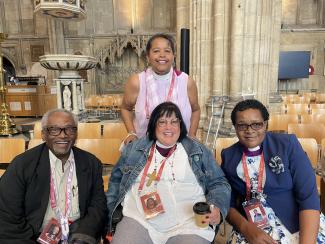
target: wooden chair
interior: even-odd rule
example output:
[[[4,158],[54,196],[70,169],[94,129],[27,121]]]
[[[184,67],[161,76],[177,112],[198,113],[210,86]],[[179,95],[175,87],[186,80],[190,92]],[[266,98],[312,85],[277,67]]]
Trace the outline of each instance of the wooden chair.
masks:
[[[99,100],[99,108],[100,114],[111,114],[115,113],[114,100],[113,96],[107,95],[103,95]]]
[[[108,189],[109,177],[108,175],[104,175],[106,176],[102,176],[103,180],[104,192],[107,192]]]
[[[121,141],[128,135],[127,130],[123,122],[107,122],[109,123],[104,123],[103,128],[103,134],[102,138],[111,138],[111,139],[115,138],[120,140]]]
[[[303,92],[302,96],[308,99],[310,103],[315,102],[316,100],[316,93],[314,92]]]
[[[325,93],[319,93],[317,94],[316,95],[316,103],[325,103]]]
[[[287,104],[281,104],[281,112],[279,113],[283,114],[286,114],[286,108]]]
[[[41,123],[42,122],[38,121],[36,123],[35,121],[33,132],[33,139],[41,139],[42,137],[42,128]]]
[[[76,143],[76,146],[93,154],[99,159],[100,159],[103,164],[108,164],[115,165],[115,164],[118,160],[120,156],[119,148],[120,146],[120,140],[118,139],[78,139]]]
[[[86,109],[89,113],[94,112],[94,113],[96,116],[99,108],[99,102],[100,96],[94,95],[92,95],[88,97],[85,101],[85,105]]]
[[[218,164],[221,165],[222,161],[221,156],[221,152],[223,149],[228,147],[232,145],[238,141],[238,138],[236,137],[231,137],[227,138],[217,138],[216,140],[215,153],[215,157]]]
[[[304,104],[304,103],[308,104],[310,103],[310,99],[309,97],[297,96],[296,97],[295,96],[291,102],[293,104]]]
[[[101,137],[101,124],[99,123],[78,123],[78,139],[100,139]]]
[[[311,114],[325,114],[325,109],[319,108],[314,108],[316,109],[311,109]]]
[[[291,123],[298,123],[299,119],[299,116],[295,114],[271,114],[268,123],[268,129],[269,131],[280,132],[287,132],[288,130],[288,124]]]
[[[25,150],[25,140],[22,138],[0,138],[0,163],[10,163],[13,159],[16,156],[24,152]]]
[[[309,105],[311,110],[314,109],[325,109],[325,104],[324,104],[314,103],[316,104],[311,104]]]
[[[0,178],[5,172],[5,170],[4,169],[0,169]]]
[[[322,137],[323,138],[325,138],[325,125],[317,123],[313,123],[311,124],[289,124],[288,127],[288,133],[290,134],[294,134],[299,138],[312,138],[316,139],[317,143],[320,144],[321,144]]]
[[[96,95],[90,95],[85,101],[85,107],[88,109],[97,109],[98,107],[98,101],[99,97]]]
[[[39,145],[43,143],[44,141],[41,139],[31,139],[28,143],[28,149],[30,149]]]
[[[308,114],[301,115],[301,123],[320,123],[325,125],[325,113],[323,114],[312,114],[306,115]]]
[[[318,169],[319,155],[319,148],[317,142],[314,138],[298,138],[299,141],[303,149],[306,153],[308,157],[311,162],[314,169],[316,170]],[[321,177],[318,175],[316,175],[316,180],[318,191],[319,193],[320,191],[320,183]]]
[[[286,113],[289,114],[297,114],[295,115],[308,114],[309,112],[309,105],[307,104],[287,104],[286,109]]]
[[[121,109],[121,107],[122,103],[124,94],[118,94],[114,95],[114,106],[116,113],[118,113],[119,116]]]

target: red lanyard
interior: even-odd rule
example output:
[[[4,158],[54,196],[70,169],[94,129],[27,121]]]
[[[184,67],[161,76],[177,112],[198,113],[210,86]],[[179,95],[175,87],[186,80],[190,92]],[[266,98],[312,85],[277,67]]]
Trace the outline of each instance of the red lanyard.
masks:
[[[54,168],[53,170],[51,166],[50,186],[50,201],[51,207],[55,212],[57,216],[57,218],[61,219],[63,217],[68,217],[71,211],[72,199],[72,185],[73,171],[74,167],[73,162],[70,162],[70,164],[67,181],[66,185],[65,200],[65,210],[64,214],[62,213],[57,205],[58,195],[58,190],[55,184],[53,176],[54,176]]]
[[[245,153],[243,153],[242,160],[243,169],[246,182],[246,199],[247,201],[250,199],[251,189],[251,185],[250,178],[248,173],[248,169],[246,161],[246,157]],[[264,156],[262,151],[260,162],[258,180],[258,187],[257,191],[260,193],[262,193],[262,185],[264,170]]]
[[[167,97],[165,101],[165,102],[167,101],[171,101],[172,96],[175,83],[176,73],[173,69],[173,71],[172,80],[170,85]],[[146,91],[146,98],[145,107],[146,117],[149,118],[150,116],[148,104],[148,95]],[[147,87],[146,90],[147,92]]]
[[[142,177],[140,183],[138,190],[140,193],[142,190],[144,185],[145,179],[148,173],[149,168],[152,161],[153,156],[155,148],[155,143],[151,146],[150,153],[146,163]],[[161,161],[161,165],[158,171],[155,181],[159,181],[161,176],[166,162],[171,155],[175,152],[177,145],[176,143],[170,150],[166,158]]]

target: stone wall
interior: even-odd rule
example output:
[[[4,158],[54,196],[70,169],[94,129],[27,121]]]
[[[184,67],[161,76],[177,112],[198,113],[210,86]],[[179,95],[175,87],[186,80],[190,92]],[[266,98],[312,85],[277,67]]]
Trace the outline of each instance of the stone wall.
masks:
[[[292,92],[299,90],[305,90],[316,89],[320,92],[325,92],[324,84],[325,80],[324,60],[325,34],[324,16],[325,4],[325,0],[282,0],[282,28],[280,44],[280,51],[311,51],[311,58],[310,63],[314,68],[314,75],[310,75],[309,78],[301,79],[293,79],[288,82],[288,90]],[[281,82],[279,88],[284,90],[286,85],[285,82]]]
[[[34,14],[33,0],[4,0],[0,2],[0,31],[9,34],[8,39],[2,44],[4,56],[12,63],[16,70],[16,75],[21,76],[42,75],[46,74],[48,83],[51,83],[53,78],[57,77],[56,72],[43,69],[35,59],[35,55],[44,54],[64,52],[70,54],[79,54],[95,56],[98,51],[107,47],[109,43],[117,37],[131,34],[136,35],[150,35],[157,32],[166,32],[174,34],[175,30],[176,12],[175,8],[176,4],[174,0],[120,0],[116,1],[110,0],[93,0],[87,1],[87,18],[81,22],[72,21],[62,22],[56,21],[55,23],[47,17]],[[114,84],[107,75],[101,76],[102,70],[88,71],[88,80],[93,84],[85,84],[86,94],[100,91],[102,89],[111,91],[114,90],[114,86],[109,86],[110,82]],[[132,47],[125,47],[128,49],[123,57],[117,60],[116,66],[123,66],[127,64],[132,67],[137,66],[135,67],[144,68],[144,61],[140,59],[132,53]],[[56,36],[58,40],[51,40],[51,36]],[[117,90],[121,91],[121,85],[119,85]]]

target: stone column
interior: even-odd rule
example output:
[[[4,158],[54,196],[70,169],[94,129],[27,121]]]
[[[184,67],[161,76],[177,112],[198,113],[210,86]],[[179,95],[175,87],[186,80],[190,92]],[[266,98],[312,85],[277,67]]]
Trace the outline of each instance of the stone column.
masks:
[[[62,98],[61,89],[61,83],[59,79],[55,79],[56,83],[57,97],[57,107],[59,108],[63,108]]]
[[[205,120],[207,116],[204,106],[207,100],[210,96],[211,88],[211,66],[212,52],[211,54],[212,47],[211,43],[212,33],[211,23],[212,19],[212,12],[213,0],[203,0],[199,1],[195,0],[192,0],[190,7],[190,28],[191,32],[190,37],[190,48],[191,52],[190,61],[190,73],[196,82],[200,96],[199,97],[199,101],[201,108],[201,119]]]
[[[272,18],[273,22],[271,27],[273,34],[271,38],[271,62],[269,90],[269,112],[276,113],[280,113],[281,111],[282,98],[278,91],[278,76],[279,58],[280,46],[281,24],[282,2],[282,0],[272,0],[273,7]]]
[[[188,0],[177,0],[176,5],[176,11],[177,15],[176,24],[176,47],[177,51],[176,56],[176,64],[180,64],[180,47],[181,39],[180,41],[181,35],[181,29],[184,28],[189,28],[189,23],[190,19],[189,14],[190,9],[189,2]]]
[[[63,29],[63,22],[64,21],[53,18],[47,17],[48,32],[49,36],[50,53],[53,54],[64,54],[65,52],[64,34]]]
[[[213,55],[212,60],[213,64],[212,69],[212,94],[210,95],[217,96],[228,95],[229,85],[229,63],[230,43],[229,39],[230,29],[230,22],[229,22],[231,6],[231,2],[228,0],[219,0],[214,2],[213,15],[213,34],[212,38],[213,44]]]
[[[216,109],[221,111],[222,104],[220,98],[223,96],[229,96],[223,111],[224,120],[220,129],[219,134],[226,136],[232,135],[233,131],[230,119],[230,114],[235,104],[240,100],[255,97],[265,104],[269,104],[270,91],[274,92],[277,88],[277,71],[278,61],[281,13],[281,0],[272,1],[264,0],[235,0],[231,1],[215,1],[213,11],[214,18],[213,49],[213,84],[212,95],[214,99],[219,97],[219,101],[216,105]]]

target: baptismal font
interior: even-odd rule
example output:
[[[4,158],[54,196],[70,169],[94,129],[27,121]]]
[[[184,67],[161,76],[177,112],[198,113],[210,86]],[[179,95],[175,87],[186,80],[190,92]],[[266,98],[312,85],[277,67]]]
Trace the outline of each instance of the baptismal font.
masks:
[[[77,71],[91,69],[95,67],[97,63],[96,59],[90,56],[67,54],[65,53],[63,29],[57,29],[53,32],[49,32],[50,39],[58,44],[59,47],[50,54],[44,55],[40,57],[40,64],[47,69],[59,71],[59,77],[55,79],[57,95],[57,108],[64,108],[78,115],[83,113],[85,111],[84,98],[84,91],[83,80]],[[56,0],[50,2],[46,0],[34,0],[35,9],[34,12],[49,16],[53,22],[60,21],[81,20],[86,17],[85,0]]]

